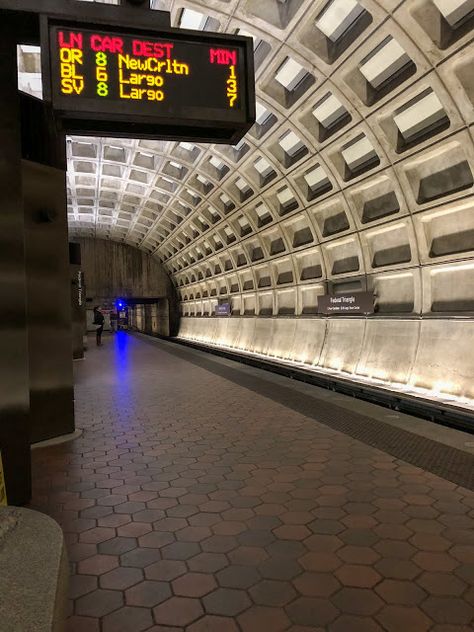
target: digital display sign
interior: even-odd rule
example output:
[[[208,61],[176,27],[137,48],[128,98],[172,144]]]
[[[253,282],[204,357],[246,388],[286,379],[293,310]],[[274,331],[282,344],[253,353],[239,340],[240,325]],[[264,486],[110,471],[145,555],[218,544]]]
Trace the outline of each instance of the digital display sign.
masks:
[[[133,136],[133,129],[143,136],[183,138],[216,142],[237,142],[254,122],[255,108],[252,43],[248,38],[174,30],[156,32],[130,31],[125,32],[121,29],[87,28],[81,26],[49,24],[49,75],[46,93],[50,97],[54,110],[69,123],[68,128],[78,126],[85,131],[109,133],[119,123],[118,130]]]

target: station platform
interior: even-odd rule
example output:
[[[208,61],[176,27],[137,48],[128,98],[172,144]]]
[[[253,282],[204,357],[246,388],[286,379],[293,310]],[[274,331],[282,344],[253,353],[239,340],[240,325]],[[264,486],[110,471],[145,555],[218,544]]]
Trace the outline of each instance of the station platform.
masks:
[[[84,433],[74,441],[33,450],[34,495],[31,506],[56,518],[66,534],[71,571],[68,632],[469,632],[474,628],[474,437],[463,433],[173,343],[119,331],[115,336],[105,336],[102,348],[91,346],[85,361],[76,361],[76,424]]]

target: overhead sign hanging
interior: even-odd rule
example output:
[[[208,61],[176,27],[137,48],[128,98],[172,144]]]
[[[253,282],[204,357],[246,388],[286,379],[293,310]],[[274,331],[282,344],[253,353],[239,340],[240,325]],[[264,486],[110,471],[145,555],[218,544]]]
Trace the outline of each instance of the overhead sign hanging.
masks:
[[[180,139],[210,142],[237,143],[255,121],[255,97],[252,42],[250,38],[172,29],[146,32],[136,29],[93,27],[89,25],[61,23],[50,19],[47,30],[49,59],[43,65],[44,95],[51,100],[53,108],[63,120],[68,132]]]

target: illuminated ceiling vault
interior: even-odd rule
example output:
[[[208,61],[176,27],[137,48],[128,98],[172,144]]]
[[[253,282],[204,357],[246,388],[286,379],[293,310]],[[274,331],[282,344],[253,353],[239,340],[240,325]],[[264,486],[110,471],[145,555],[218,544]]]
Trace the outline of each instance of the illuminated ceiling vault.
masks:
[[[354,257],[357,249],[353,234],[426,207],[441,198],[445,177],[419,188],[425,172],[446,174],[471,154],[472,142],[465,127],[473,121],[472,51],[468,48],[452,56],[467,43],[474,0],[370,0],[208,0],[189,2],[157,1],[154,8],[170,9],[173,26],[248,34],[254,37],[257,72],[257,125],[237,147],[73,137],[68,140],[68,168],[69,222],[72,233],[121,240],[170,260],[169,267],[176,272],[188,261],[218,250],[220,244],[242,243],[241,250],[252,260],[247,234],[261,232],[260,246],[271,245],[273,234],[262,230],[267,224],[276,226],[275,236],[295,236],[297,246],[332,241],[343,233],[348,255]],[[393,248],[404,240],[408,246],[411,228],[406,221],[387,224],[385,233],[392,234]],[[39,86],[38,64],[26,55],[20,72],[35,87]],[[420,227],[440,225],[443,220],[424,217]],[[459,187],[469,181],[468,165],[459,174]],[[377,233],[364,231],[364,241],[373,242]],[[450,216],[460,218],[464,214],[456,207]]]
[[[83,138],[68,139],[68,215],[71,234],[126,242],[162,259],[177,285],[185,315],[210,315],[219,296],[231,296],[234,314],[294,316],[315,314],[318,294],[345,289],[374,289],[378,316],[404,318],[471,317],[474,310],[474,209],[473,186],[474,158],[474,53],[472,45],[474,0],[155,0],[153,8],[170,10],[173,26],[251,35],[254,40],[257,87],[257,123],[237,146]]]

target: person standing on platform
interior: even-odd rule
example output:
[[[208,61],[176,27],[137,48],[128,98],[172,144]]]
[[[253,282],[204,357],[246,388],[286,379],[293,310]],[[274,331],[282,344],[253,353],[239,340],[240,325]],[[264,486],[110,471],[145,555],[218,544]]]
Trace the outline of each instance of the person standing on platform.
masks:
[[[97,346],[102,346],[101,338],[103,330],[104,324],[104,317],[100,310],[99,306],[94,307],[94,317],[93,324],[96,325],[96,342]]]
[[[110,314],[110,328],[112,333],[116,333],[115,332],[117,328],[117,319],[118,317],[116,312],[115,311],[111,311]]]

